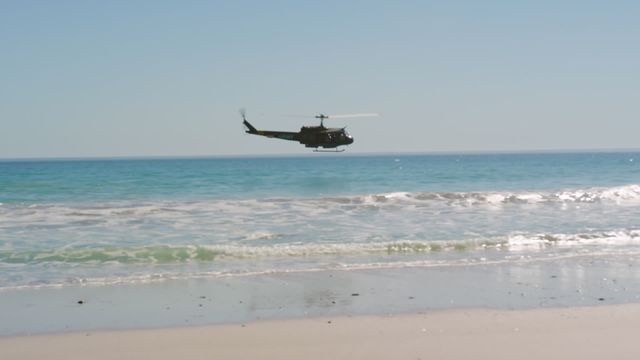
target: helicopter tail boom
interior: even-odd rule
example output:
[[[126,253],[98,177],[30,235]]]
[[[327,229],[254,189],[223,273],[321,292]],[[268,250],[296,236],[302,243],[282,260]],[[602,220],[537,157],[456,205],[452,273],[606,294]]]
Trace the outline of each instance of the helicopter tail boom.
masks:
[[[243,123],[247,129],[245,132],[249,134],[264,136],[270,138],[276,138],[285,140],[289,140],[298,141],[298,133],[292,132],[276,131],[272,131],[258,130],[245,119],[243,119]]]

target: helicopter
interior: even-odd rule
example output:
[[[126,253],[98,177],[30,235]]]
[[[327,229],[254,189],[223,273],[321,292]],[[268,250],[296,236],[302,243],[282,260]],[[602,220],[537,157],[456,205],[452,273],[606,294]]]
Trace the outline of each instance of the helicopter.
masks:
[[[246,127],[246,133],[285,140],[296,141],[308,148],[315,148],[314,152],[341,152],[346,149],[338,149],[339,146],[346,146],[352,144],[354,141],[353,137],[346,132],[346,127],[340,128],[326,128],[323,123],[325,119],[359,117],[378,116],[378,114],[360,114],[338,115],[326,115],[321,113],[313,117],[320,120],[320,126],[302,126],[299,132],[273,131],[258,130],[246,120],[246,113],[243,108],[240,112],[242,117],[244,126]],[[335,150],[321,150],[318,148],[329,149]]]

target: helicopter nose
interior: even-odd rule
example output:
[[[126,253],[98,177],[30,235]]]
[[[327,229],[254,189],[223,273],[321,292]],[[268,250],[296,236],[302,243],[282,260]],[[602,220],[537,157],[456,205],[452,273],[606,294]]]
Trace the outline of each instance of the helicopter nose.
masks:
[[[354,141],[354,140],[352,136],[348,136],[347,138],[347,142],[348,144],[352,144]]]

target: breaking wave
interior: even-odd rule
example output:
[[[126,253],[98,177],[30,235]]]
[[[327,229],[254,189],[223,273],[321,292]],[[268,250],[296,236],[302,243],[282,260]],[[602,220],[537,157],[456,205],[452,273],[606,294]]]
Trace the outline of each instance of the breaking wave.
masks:
[[[94,202],[27,203],[2,202],[0,209],[0,270],[5,275],[0,284],[0,289],[28,284],[67,284],[77,280],[102,282],[195,277],[199,274],[242,274],[275,271],[305,271],[311,269],[345,269],[452,264],[485,258],[503,260],[531,257],[541,259],[553,256],[581,256],[602,251],[637,255],[640,251],[640,231],[637,220],[640,213],[640,185],[631,184],[626,186],[547,191],[407,192],[287,198],[171,200],[129,200]]]
[[[364,195],[309,198],[236,199],[232,200],[224,199],[200,201],[153,201],[141,203],[121,201],[92,204],[67,204],[63,203],[53,204],[4,203],[0,210],[0,215],[9,216],[17,211],[33,215],[41,211],[50,211],[62,216],[70,216],[83,217],[152,215],[173,212],[177,214],[205,210],[228,210],[242,208],[250,210],[261,207],[286,206],[298,204],[305,205],[382,205],[386,203],[442,204],[446,205],[473,206],[509,204],[578,203],[612,203],[616,204],[633,203],[640,203],[640,183],[622,186],[605,188],[569,189],[557,191],[493,191],[471,192],[396,192]]]
[[[116,248],[66,249],[58,249],[31,251],[0,251],[0,264],[48,264],[55,263],[78,264],[103,264],[108,263],[131,264],[151,264],[206,263],[221,260],[271,259],[284,258],[295,258],[331,256],[335,257],[352,256],[422,254],[458,251],[475,251],[493,249],[503,251],[533,250],[555,247],[587,246],[592,245],[621,246],[635,244],[640,244],[640,230],[621,230],[615,231],[572,234],[513,234],[501,237],[451,241],[436,241],[414,240],[383,242],[359,243],[301,244],[277,244],[265,246],[217,245],[160,245]]]
[[[390,214],[376,230],[388,233],[397,220],[404,221],[404,228],[421,231],[420,226],[425,219],[445,222],[460,209],[467,211],[501,210],[516,217],[533,209],[550,217],[566,208],[593,207],[596,215],[600,206],[623,212],[631,206],[640,205],[640,184],[619,187],[530,192],[489,191],[485,192],[399,192],[352,196],[338,196],[314,198],[281,198],[232,200],[224,199],[189,201],[118,201],[98,203],[60,203],[50,204],[6,203],[0,206],[0,236],[4,230],[8,237],[18,237],[26,231],[41,237],[62,236],[72,239],[90,239],[95,236],[116,236],[121,240],[133,231],[149,245],[161,230],[160,236],[194,237],[215,241],[255,241],[286,240],[288,235],[299,233],[299,229],[307,227],[307,233],[323,233],[323,221],[340,226],[353,228],[366,226],[369,233],[374,232],[369,215],[372,210]],[[617,227],[630,228],[622,223]],[[409,218],[414,222],[408,225]]]
[[[505,191],[471,192],[420,192],[416,193],[398,192],[350,198],[349,197],[332,199],[337,202],[348,203],[380,203],[397,201],[402,202],[428,202],[445,203],[449,205],[483,205],[516,204],[565,203],[596,203],[600,202],[625,203],[631,203],[640,202],[640,185],[636,184],[606,188],[597,188],[539,192],[509,192]]]

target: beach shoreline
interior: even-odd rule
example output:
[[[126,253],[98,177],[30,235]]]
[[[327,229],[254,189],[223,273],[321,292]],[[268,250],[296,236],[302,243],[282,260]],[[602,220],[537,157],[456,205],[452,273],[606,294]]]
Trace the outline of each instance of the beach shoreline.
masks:
[[[635,337],[640,319],[640,258],[626,254],[592,255],[528,259],[500,262],[481,261],[457,265],[349,270],[309,271],[136,283],[9,289],[0,292],[0,359],[176,359],[300,358],[311,359],[424,359],[431,358],[464,359],[474,358],[507,359],[573,358],[588,359],[636,359],[640,354],[640,346]]]
[[[176,359],[300,358],[311,359],[424,359],[431,358],[464,359],[474,358],[507,359],[573,358],[588,359],[636,359],[640,354],[640,346],[635,337],[640,319],[640,258],[626,254],[592,255],[511,260],[503,262],[480,261],[456,265],[349,270],[308,271],[135,283],[12,289],[0,290],[0,359]]]
[[[466,265],[284,273],[95,286],[68,286],[57,288],[34,288],[0,291],[0,337],[93,331],[126,330],[251,323],[258,321],[278,321],[353,316],[399,316],[421,312],[464,309],[519,310],[546,308],[567,308],[640,303],[640,285],[637,281],[640,260],[627,256],[603,256],[599,255],[561,259],[492,263],[480,262]]]
[[[640,356],[640,346],[635,335],[640,318],[640,304],[516,310],[464,309],[435,310],[411,314],[364,316],[327,316],[318,318],[256,321],[245,324],[228,324],[139,330],[89,331],[61,334],[4,337],[0,338],[0,357],[4,359],[132,359],[137,358],[172,359],[178,358],[201,359],[209,358],[224,359],[251,358],[273,359],[286,358],[325,359],[415,359],[438,358],[456,359],[483,358],[499,359],[516,358],[520,359],[561,358],[600,359],[604,358],[631,359]]]

